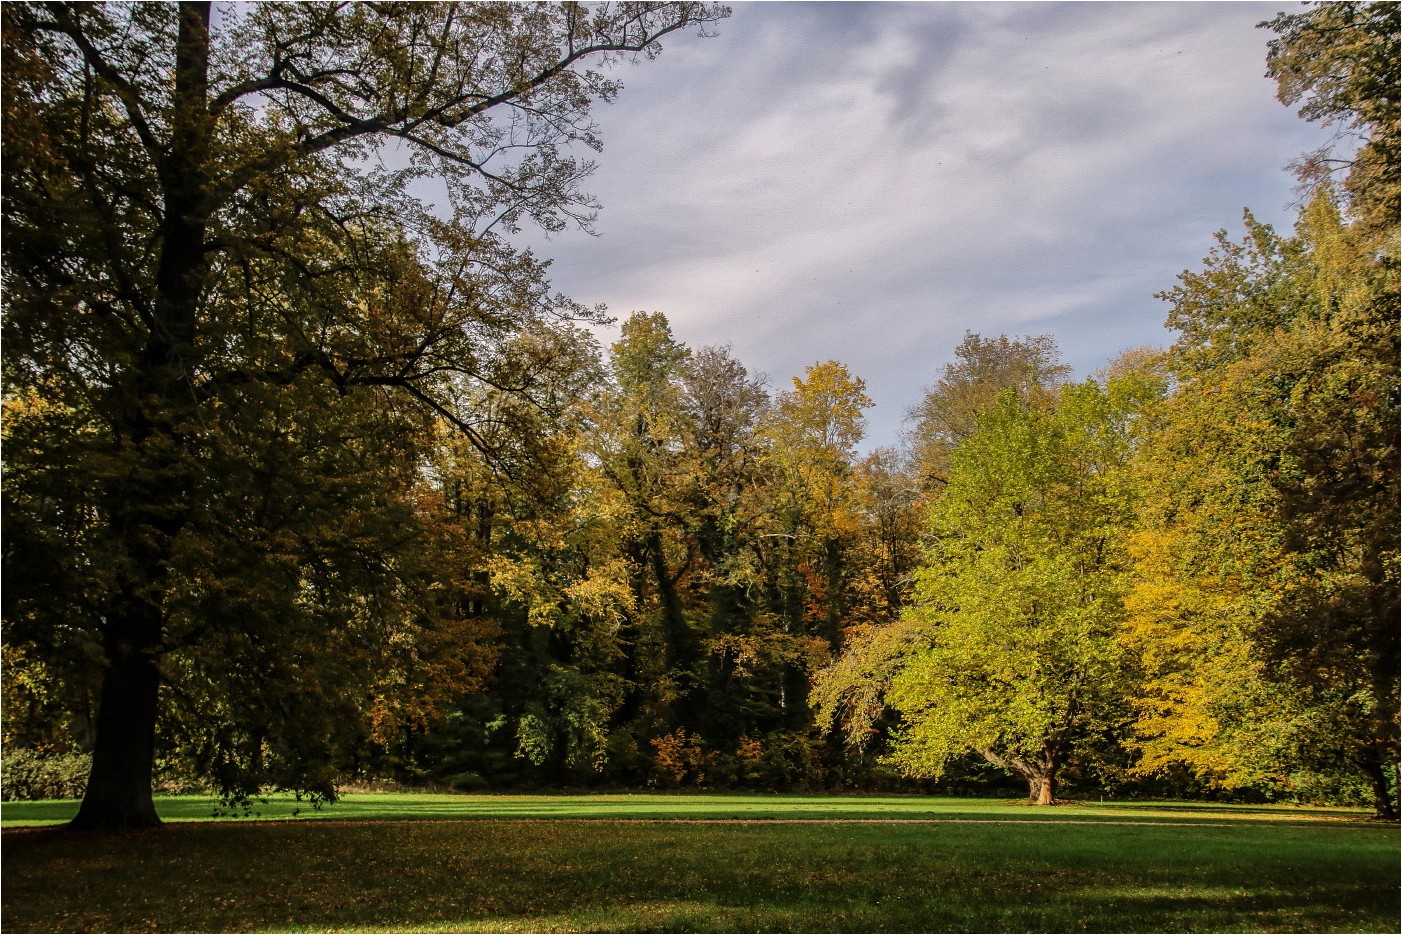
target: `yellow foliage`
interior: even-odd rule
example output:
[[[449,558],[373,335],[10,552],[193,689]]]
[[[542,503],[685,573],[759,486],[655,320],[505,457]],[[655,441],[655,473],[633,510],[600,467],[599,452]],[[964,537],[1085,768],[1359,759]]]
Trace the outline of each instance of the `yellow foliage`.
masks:
[[[604,564],[590,569],[586,576],[563,589],[563,593],[577,614],[614,625],[620,624],[631,607],[634,600],[629,584],[627,563],[621,558],[615,558]]]

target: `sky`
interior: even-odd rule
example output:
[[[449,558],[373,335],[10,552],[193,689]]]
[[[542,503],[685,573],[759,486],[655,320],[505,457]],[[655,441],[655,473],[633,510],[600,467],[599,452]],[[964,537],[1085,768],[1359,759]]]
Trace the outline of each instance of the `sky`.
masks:
[[[720,343],[778,392],[813,363],[835,358],[865,380],[872,400],[864,449],[898,443],[909,409],[939,377],[965,333],[1054,336],[1077,377],[1089,376],[1126,349],[1173,342],[1163,323],[1169,307],[1153,295],[1172,286],[1183,269],[1199,267],[1219,228],[1239,236],[1243,209],[1288,230],[1299,195],[1287,164],[1327,141],[1332,131],[1305,122],[1276,100],[1274,82],[1264,76],[1268,32],[1255,24],[1295,5],[1280,3],[768,3],[738,3],[713,38],[670,35],[658,59],[621,69],[622,95],[594,112],[606,146],[586,187],[603,202],[594,237],[576,230],[535,239],[537,252],[551,258],[554,288],[587,305],[603,303],[619,321],[635,310],[665,312],[678,339],[696,348]]]

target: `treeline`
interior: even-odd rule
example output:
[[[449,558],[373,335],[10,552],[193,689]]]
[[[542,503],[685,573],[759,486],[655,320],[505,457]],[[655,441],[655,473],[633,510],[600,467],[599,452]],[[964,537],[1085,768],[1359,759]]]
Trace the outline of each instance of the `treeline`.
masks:
[[[1093,379],[1072,381],[1051,337],[967,336],[912,415],[904,445],[861,455],[865,384],[835,360],[773,387],[721,347],[687,348],[659,312],[633,314],[607,349],[578,324],[599,316],[550,294],[543,265],[500,235],[527,215],[551,227],[588,213],[565,143],[587,141],[587,98],[613,92],[560,66],[587,27],[625,51],[724,12],[693,4],[576,22],[574,8],[487,6],[433,28],[438,8],[255,6],[231,20],[242,47],[281,57],[296,43],[321,43],[330,65],[311,96],[242,73],[268,63],[210,57],[208,8],[6,5],[5,188],[4,738],[7,752],[95,754],[80,826],[152,824],[151,784],[208,784],[235,803],[270,787],[329,797],[345,781],[433,782],[468,790],[568,786],[995,790],[1017,782],[1038,802],[1064,794],[1227,795],[1371,804],[1395,816],[1398,759],[1397,6],[1330,4],[1277,20],[1270,62],[1285,99],[1363,136],[1342,176],[1324,154],[1301,163],[1308,196],[1289,236],[1252,220],[1167,293],[1174,347],[1128,351]],[[405,196],[405,174],[349,173],[333,147],[364,132],[419,140],[462,188],[450,223]],[[503,153],[501,124],[413,123],[484,98],[511,111],[539,157],[483,177],[478,146]],[[339,83],[369,36],[409,50],[362,83]],[[112,80],[168,67],[209,87]],[[529,50],[501,59],[453,58],[474,43]],[[257,110],[234,106],[250,87],[267,94]],[[136,28],[153,37],[139,49],[118,39]]]

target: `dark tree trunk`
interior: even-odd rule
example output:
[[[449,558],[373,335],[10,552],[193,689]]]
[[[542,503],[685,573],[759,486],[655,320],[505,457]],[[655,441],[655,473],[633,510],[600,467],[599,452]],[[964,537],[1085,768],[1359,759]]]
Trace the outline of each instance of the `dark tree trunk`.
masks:
[[[633,610],[625,615],[619,629],[619,637],[622,653],[619,669],[625,687],[622,700],[615,715],[619,723],[630,724],[639,719],[649,705],[647,685],[648,660],[644,659],[645,647],[645,623],[647,600],[646,575],[645,568],[647,556],[640,542],[632,540],[624,544],[624,551],[632,570],[629,576],[629,587],[633,600]]]
[[[701,723],[702,731],[709,745],[716,750],[734,750],[746,728],[745,707],[746,685],[735,677],[735,663],[732,654],[707,653],[705,657],[707,669],[707,685]],[[748,606],[743,589],[727,584],[715,584],[709,594],[711,605],[711,632],[713,637],[743,633],[748,616]]]
[[[69,826],[78,830],[143,828],[160,824],[152,798],[152,778],[159,678],[154,652],[161,630],[159,617],[138,608],[127,620],[107,619],[105,637],[108,665],[103,678],[90,779],[79,811]]]
[[[126,553],[126,569],[102,623],[106,662],[96,722],[93,764],[83,802],[70,827],[78,829],[151,827],[160,823],[151,798],[160,679],[158,657],[164,632],[164,600],[174,540],[186,524],[194,489],[187,464],[193,397],[188,379],[197,361],[195,349],[197,313],[208,272],[205,244],[211,208],[208,202],[209,117],[207,99],[209,3],[180,3],[169,148],[157,159],[163,194],[160,252],[155,279],[154,323],[142,354],[119,384],[114,428],[133,460],[129,474],[108,495],[107,513],[115,542]]]
[[[666,664],[669,669],[682,665],[692,657],[693,641],[687,624],[671,570],[668,566],[662,533],[653,529],[647,536],[645,547],[653,574],[661,611],[666,648]]]
[[[1375,750],[1364,766],[1369,779],[1373,794],[1375,819],[1392,821],[1398,819],[1398,809],[1388,782],[1386,759],[1381,751]]]

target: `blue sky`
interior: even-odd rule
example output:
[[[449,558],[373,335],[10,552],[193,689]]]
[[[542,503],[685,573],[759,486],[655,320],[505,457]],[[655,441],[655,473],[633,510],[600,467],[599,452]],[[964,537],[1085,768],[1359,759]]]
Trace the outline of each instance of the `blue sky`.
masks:
[[[1263,62],[1270,33],[1255,26],[1291,5],[1274,3],[738,3],[715,37],[671,36],[658,60],[623,69],[624,92],[596,113],[606,147],[588,187],[603,203],[595,238],[574,230],[536,241],[539,253],[552,258],[555,288],[586,304],[604,303],[619,320],[635,309],[666,312],[678,337],[694,347],[723,343],[778,390],[813,362],[837,358],[866,380],[873,400],[865,448],[897,442],[907,410],[937,378],[965,333],[1052,334],[1078,375],[1090,374],[1125,349],[1173,340],[1162,326],[1167,307],[1152,296],[1205,256],[1217,228],[1239,233],[1242,209],[1288,228],[1297,194],[1286,164],[1327,140],[1331,131],[1305,123],[1277,102]]]

